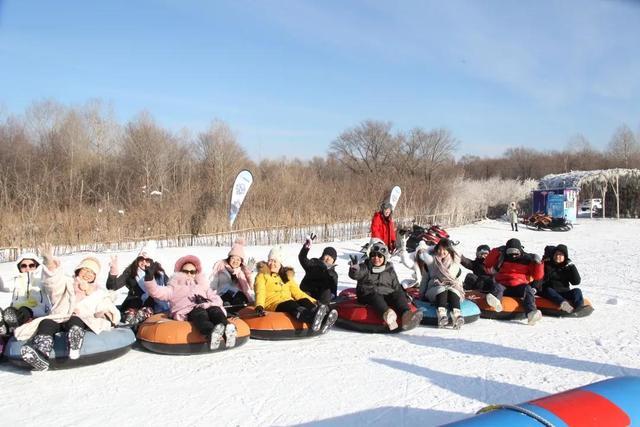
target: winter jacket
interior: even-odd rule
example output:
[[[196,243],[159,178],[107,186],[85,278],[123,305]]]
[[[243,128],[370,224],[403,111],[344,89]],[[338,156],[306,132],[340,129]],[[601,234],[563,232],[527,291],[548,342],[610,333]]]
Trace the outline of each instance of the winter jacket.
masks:
[[[315,303],[315,299],[300,289],[296,281],[290,280],[285,283],[277,272],[267,274],[257,274],[255,281],[255,288],[256,306],[262,306],[265,310],[274,311],[279,304],[286,301],[293,300],[308,299]]]
[[[427,250],[420,252],[420,259],[425,263],[427,274],[427,278],[422,280],[420,291],[421,298],[429,301],[434,302],[437,295],[448,290],[456,293],[461,300],[464,299],[464,289],[461,280],[461,273],[460,258],[457,254],[452,261],[448,269],[449,276],[455,279],[452,283],[449,283],[446,276],[441,273],[435,264],[435,258],[432,247]]]
[[[157,300],[166,301],[169,303],[171,317],[176,320],[182,321],[187,319],[187,315],[195,308],[198,307],[206,309],[213,306],[219,306],[226,315],[222,300],[215,290],[211,289],[203,273],[199,273],[194,276],[190,276],[181,272],[177,272],[169,281],[168,286],[159,286],[155,280],[145,280],[144,284],[150,296]]]
[[[128,292],[123,306],[129,306],[152,307],[155,313],[159,313],[168,311],[169,307],[167,303],[163,301],[157,301],[150,297],[144,285],[144,270],[138,269],[138,273],[137,277],[131,277],[131,266],[129,266],[118,276],[116,271],[110,271],[106,283],[106,288],[110,290],[117,290],[126,285]],[[168,282],[168,277],[164,271],[157,271],[155,277],[156,283],[160,286],[166,286]],[[127,304],[131,300],[140,300],[139,304]]]
[[[399,282],[397,275],[393,267],[392,263],[388,262],[384,265],[384,270],[378,273],[372,272],[373,266],[370,260],[368,259],[359,264],[351,266],[349,270],[349,277],[357,281],[356,292],[357,296],[360,297],[373,294],[388,295],[396,291],[403,289]]]
[[[476,258],[472,260],[462,255],[461,258],[461,265],[465,268],[472,271],[477,277],[486,276],[490,276],[486,271],[484,265],[484,258]]]
[[[518,212],[517,208],[509,206],[506,213],[508,219],[510,223],[517,223],[518,221]]]
[[[581,278],[575,265],[567,258],[563,263],[557,264],[552,261],[545,262],[544,269],[545,270],[544,274],[543,289],[548,288],[552,288],[561,293],[568,292],[570,289],[570,285],[576,286],[580,284]]]
[[[505,246],[497,248],[493,248],[488,255],[484,262],[485,268],[489,274],[495,273],[495,281],[505,286],[515,286],[541,280],[544,276],[544,264],[535,262],[531,254],[524,253],[518,258],[514,260],[509,260],[504,254]]]
[[[212,274],[210,278],[210,287],[217,291],[218,295],[222,295],[230,290],[234,291],[241,291],[250,303],[254,303],[255,297],[254,292],[250,285],[252,278],[252,274],[250,269],[243,265],[236,269],[232,270],[226,260],[220,260],[214,264]]]
[[[305,292],[311,294],[317,294],[324,289],[330,289],[333,295],[337,295],[338,276],[335,270],[335,265],[327,266],[321,259],[317,258],[308,259],[308,253],[310,248],[303,246],[299,253],[298,258],[300,264],[305,271],[305,275],[300,284],[300,289]]]
[[[381,211],[377,211],[374,215],[372,219],[370,231],[371,233],[371,238],[378,238],[382,240],[391,252],[396,248],[396,232],[394,222],[391,216],[385,218]]]
[[[68,320],[73,315],[78,316],[95,334],[111,329],[112,324],[120,323],[120,313],[114,303],[116,295],[112,292],[102,289],[97,289],[81,298],[76,295],[75,289],[79,288],[79,279],[64,275],[60,267],[53,270],[43,267],[43,287],[52,305],[50,314],[33,320],[17,328],[14,333],[18,340],[27,340],[35,333],[40,322],[47,319],[62,323]],[[95,317],[95,313],[104,313],[105,317]]]
[[[34,318],[48,315],[51,309],[51,304],[47,295],[43,288],[41,269],[31,272],[19,273],[14,279],[14,288],[12,293],[11,306],[17,309],[21,307],[28,307],[32,312]]]

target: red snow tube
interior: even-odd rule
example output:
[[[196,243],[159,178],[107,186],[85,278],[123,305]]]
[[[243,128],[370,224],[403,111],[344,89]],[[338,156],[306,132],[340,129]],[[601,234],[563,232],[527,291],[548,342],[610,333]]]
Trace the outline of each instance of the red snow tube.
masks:
[[[246,307],[239,311],[240,318],[246,322],[250,329],[250,335],[252,339],[275,340],[287,340],[305,338],[319,335],[319,332],[313,332],[306,323],[299,322],[290,315],[286,313],[280,312],[266,311],[264,316],[258,316],[255,314],[254,307]]]
[[[526,317],[526,313],[521,299],[505,296],[502,300],[503,312],[497,312],[490,306],[486,302],[486,294],[479,291],[466,291],[466,298],[477,304],[481,311],[481,318],[504,320],[522,319]],[[558,305],[545,298],[540,297],[536,297],[536,305],[543,315],[561,317],[584,317],[592,313],[594,310],[589,300],[585,299],[583,308],[572,313],[567,313],[561,310]]]
[[[375,333],[392,333],[401,332],[402,328],[400,327],[391,332],[380,316],[370,306],[359,304],[356,300],[356,292],[355,288],[348,288],[339,293],[339,299],[343,300],[338,302],[335,307],[338,312],[338,318],[336,322],[336,326],[346,329],[360,332]],[[410,310],[413,312],[419,311],[413,304],[409,304]],[[398,318],[399,327],[401,325],[400,318]]]

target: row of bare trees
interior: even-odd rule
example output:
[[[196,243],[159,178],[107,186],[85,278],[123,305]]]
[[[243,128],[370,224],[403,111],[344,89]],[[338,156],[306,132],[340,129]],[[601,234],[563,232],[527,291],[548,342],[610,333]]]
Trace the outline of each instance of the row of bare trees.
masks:
[[[531,185],[525,178],[536,178],[550,172],[617,166],[638,167],[638,140],[626,126],[618,129],[606,153],[593,149],[584,137],[578,137],[562,152],[543,152],[522,148],[509,149],[500,159],[464,157],[457,163],[454,157],[459,143],[449,130],[415,128],[408,131],[395,130],[390,122],[365,121],[341,133],[330,145],[327,156],[304,161],[293,159],[263,160],[256,164],[248,156],[226,123],[214,120],[206,131],[193,135],[188,131],[172,132],[161,126],[148,113],[142,113],[124,125],[118,123],[112,110],[97,100],[78,107],[68,107],[53,101],[36,102],[20,116],[0,117],[0,246],[28,246],[44,239],[58,243],[79,243],[182,234],[202,234],[226,230],[230,187],[235,174],[245,167],[254,173],[254,185],[236,222],[238,228],[307,224],[368,217],[393,185],[402,185],[403,193],[399,208],[403,216],[459,210],[477,213],[498,200],[485,199],[473,207],[452,203],[465,187],[475,188],[468,179],[483,180],[511,180],[504,192],[510,197],[528,193]]]

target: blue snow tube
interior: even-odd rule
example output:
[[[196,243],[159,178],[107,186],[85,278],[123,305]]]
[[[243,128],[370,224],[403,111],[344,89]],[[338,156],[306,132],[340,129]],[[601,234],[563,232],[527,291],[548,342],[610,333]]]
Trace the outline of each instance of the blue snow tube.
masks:
[[[132,345],[136,340],[135,335],[130,328],[116,328],[97,334],[90,331],[86,331],[79,358],[74,360],[68,359],[68,353],[66,333],[59,333],[54,336],[54,348],[50,356],[50,369],[63,369],[94,364],[99,363],[116,358],[128,352]],[[5,358],[12,363],[17,366],[30,369],[30,366],[22,360],[20,350],[25,341],[19,341],[12,337],[5,346],[4,351]]]
[[[590,427],[603,426],[612,427],[636,425],[640,422],[640,377],[621,377],[610,379],[517,405],[495,405],[481,410],[479,415],[446,425],[461,427],[510,426],[521,427],[538,427],[543,426],[566,427],[573,426]]]
[[[437,325],[437,313],[436,306],[432,303],[426,301],[416,300],[413,302],[423,314],[422,324],[427,325]],[[480,318],[480,308],[472,301],[466,299],[461,302],[461,313],[465,321],[465,324],[474,322]]]

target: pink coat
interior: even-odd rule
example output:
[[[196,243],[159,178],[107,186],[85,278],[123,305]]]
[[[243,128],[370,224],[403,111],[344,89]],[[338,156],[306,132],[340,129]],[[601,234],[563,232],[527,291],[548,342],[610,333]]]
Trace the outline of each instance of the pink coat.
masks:
[[[169,281],[168,286],[158,286],[155,280],[145,281],[145,286],[149,295],[155,299],[169,302],[171,317],[176,320],[186,320],[187,316],[195,307],[208,308],[214,306],[219,306],[226,315],[226,311],[223,307],[223,302],[219,295],[215,291],[210,288],[205,276],[203,273],[199,273],[195,276],[189,276],[185,273],[177,272]],[[206,298],[210,301],[204,303],[196,304],[195,299],[196,295]]]

